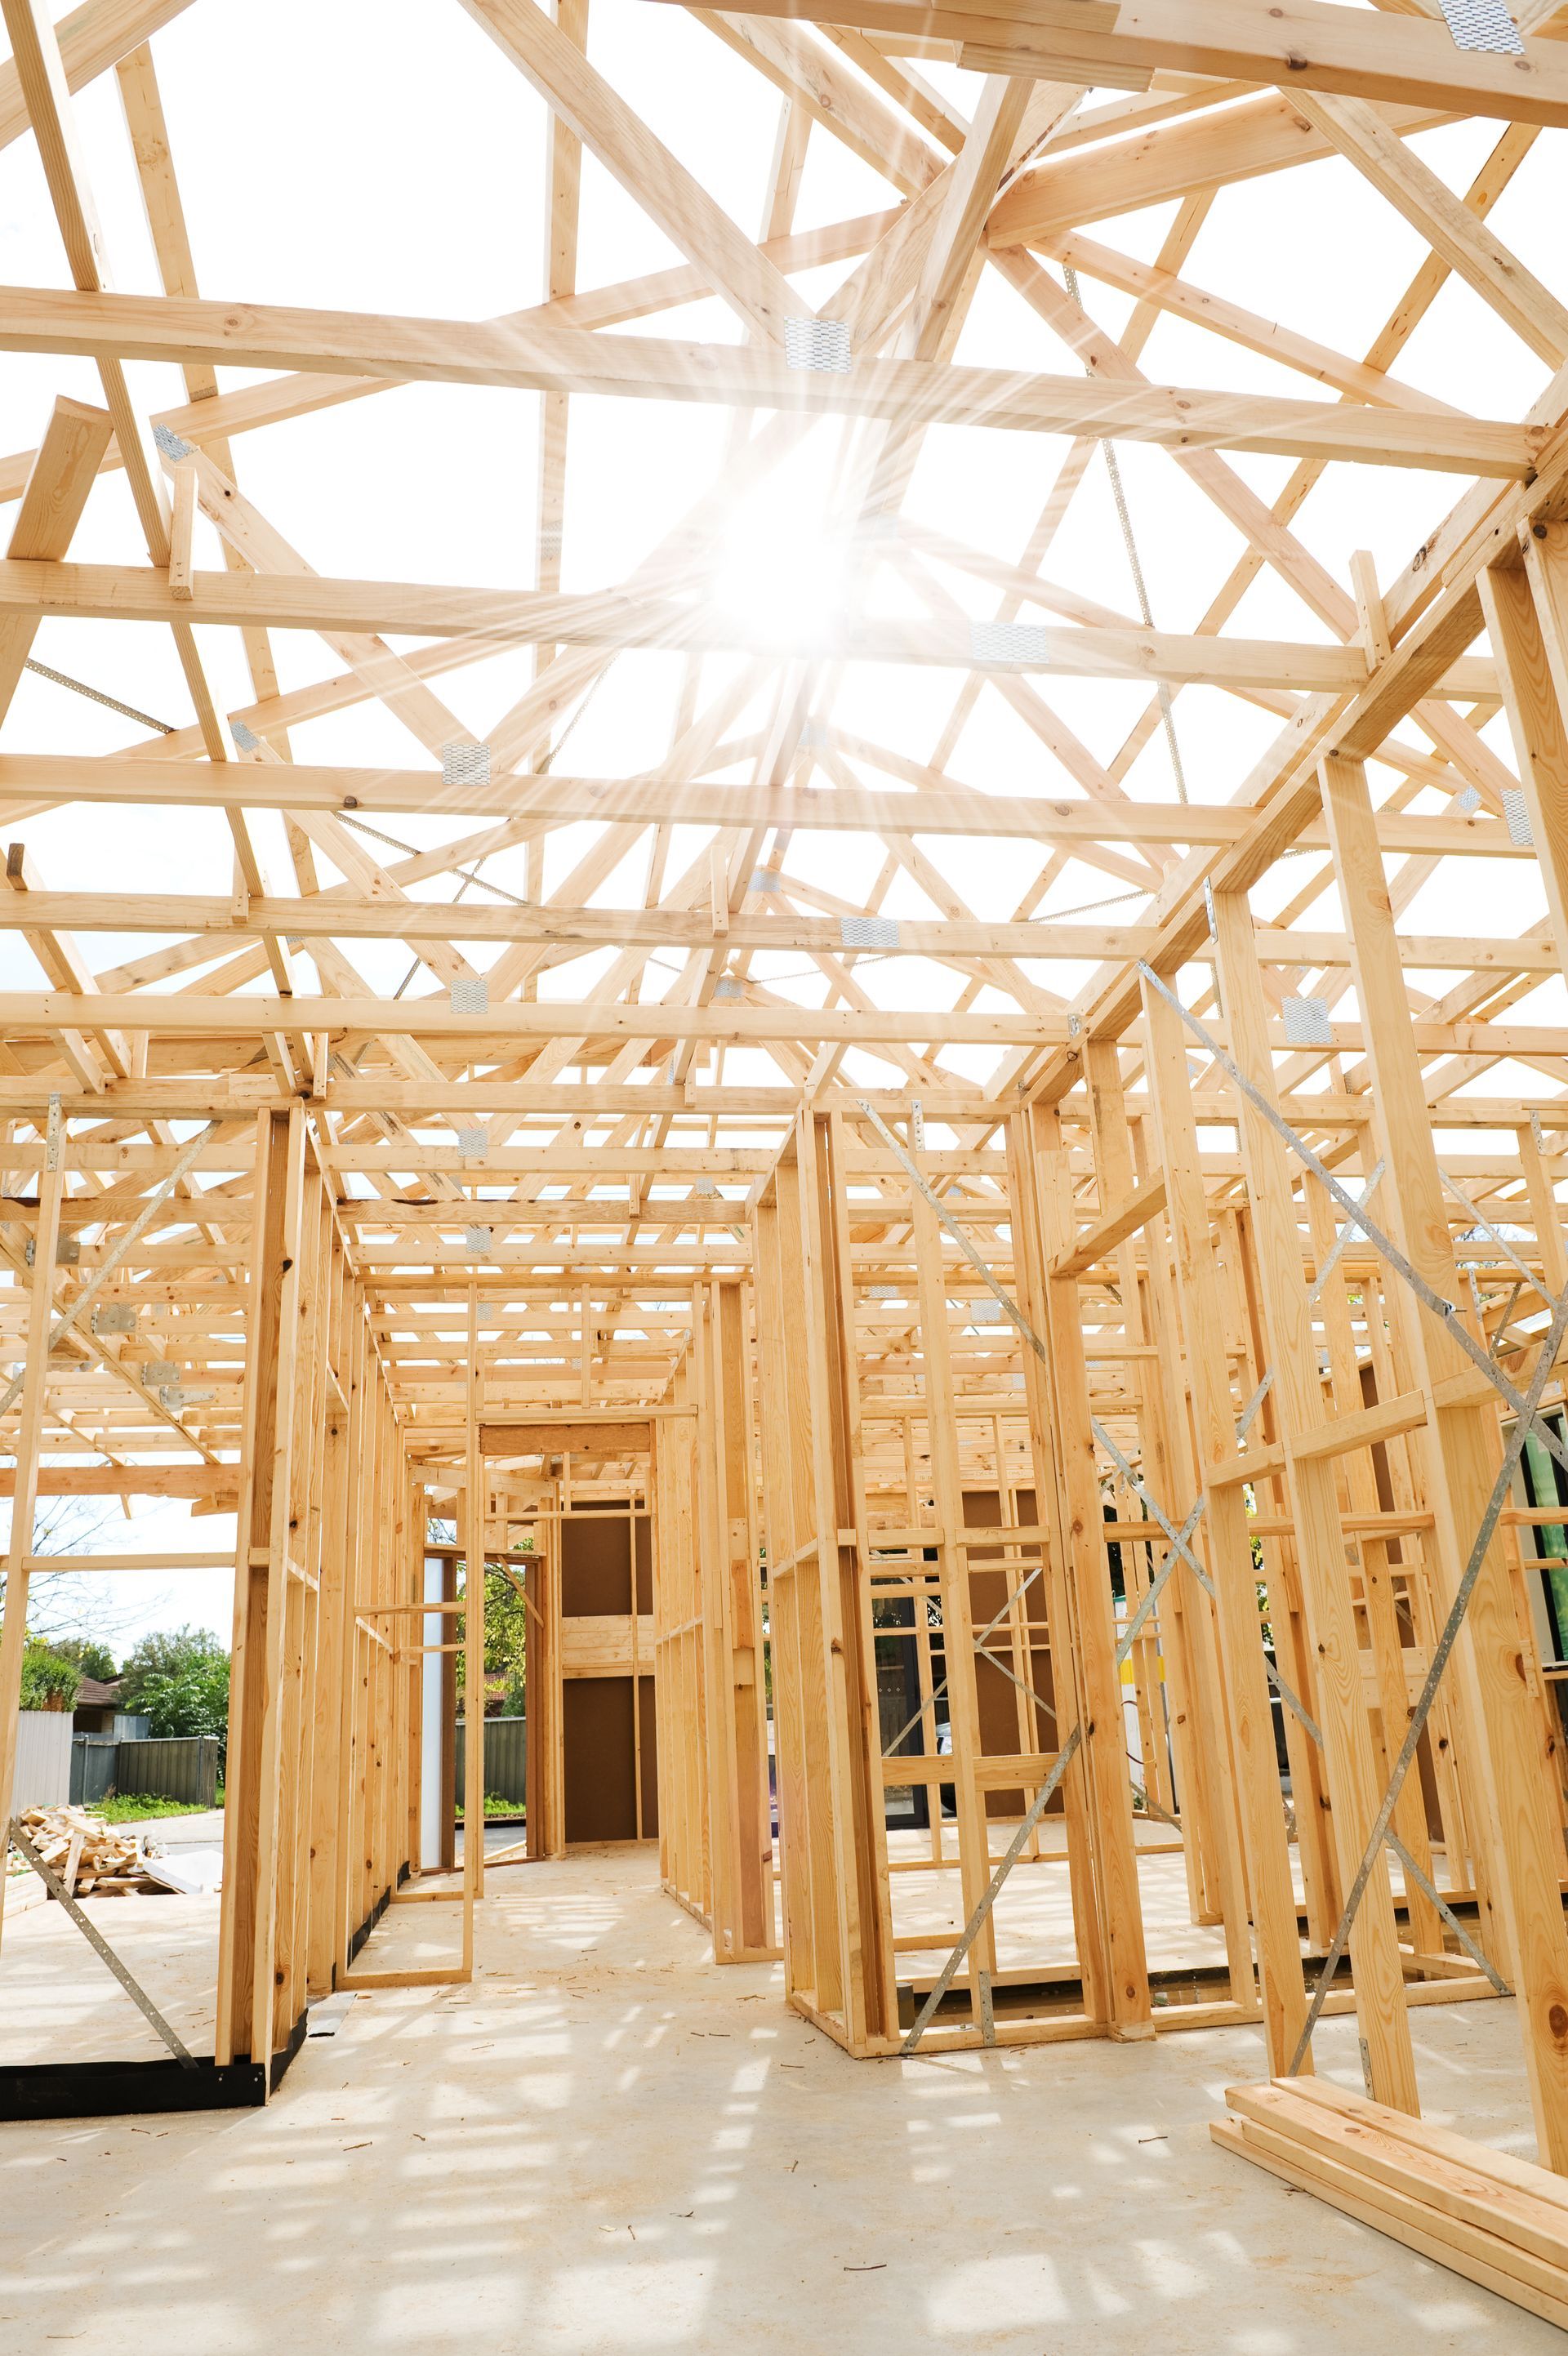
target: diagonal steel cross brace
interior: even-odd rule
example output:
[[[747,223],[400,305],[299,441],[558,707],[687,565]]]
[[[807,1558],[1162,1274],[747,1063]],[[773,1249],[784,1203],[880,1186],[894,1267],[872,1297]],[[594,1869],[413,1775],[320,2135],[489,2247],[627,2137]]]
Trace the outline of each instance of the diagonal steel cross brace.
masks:
[[[1082,1722],[1074,1726],[978,1903],[927,1997],[920,2012],[899,2050],[901,2057],[912,2053],[961,1965],[1013,1869],[1082,1741]]]
[[[929,1996],[901,2051],[911,2052],[945,1994],[1033,1829],[1057,1787],[1081,1738],[1081,1724],[1075,1727],[1016,1837],[998,1866],[997,1871]],[[1188,1542],[1208,1501],[1202,1493],[1193,1505],[1181,1530],[1177,1531],[1098,1420],[1093,1419],[1095,1436],[1137,1494],[1152,1510],[1173,1546],[1116,1646],[1115,1664],[1120,1670],[1178,1559],[1186,1559],[1211,1597],[1215,1590],[1207,1572],[1191,1553]],[[1042,1342],[942,1204],[897,1139],[864,1099],[862,1107],[970,1260],[1001,1302],[1006,1313],[1044,1362],[1047,1355]],[[1385,1820],[1370,1854],[1386,1843],[1395,1850],[1404,1869],[1417,1880],[1467,1951],[1500,1993],[1507,1993],[1506,1983],[1416,1864]],[[1353,1233],[1363,1230],[1376,1240],[1375,1232],[1363,1215],[1363,1206],[1381,1179],[1385,1165],[1380,1157],[1365,1186],[1359,1203],[1337,1184],[1334,1191],[1348,1215],[1332,1252],[1312,1287],[1310,1297],[1315,1303]],[[1313,1740],[1322,1748],[1321,1730],[1265,1655],[1265,1666],[1283,1702],[1294,1711]],[[1271,1369],[1262,1378],[1236,1426],[1239,1445],[1245,1438],[1273,1379]],[[1296,2070],[1339,1955],[1333,1954],[1319,1985],[1300,2051],[1292,2066]],[[1553,1339],[1542,1357],[1532,1389],[1537,1400],[1546,1370],[1556,1355],[1556,1328]],[[1349,1909],[1337,1934],[1342,1953],[1344,1937],[1348,1935]],[[1391,1818],[1397,1788],[1380,1817]],[[1432,1701],[1429,1694],[1420,1716],[1422,1724]],[[1508,1480],[1511,1482],[1512,1462],[1504,1466]],[[1524,1426],[1521,1422],[1517,1434],[1521,1447]],[[1429,1676],[1429,1687],[1435,1692],[1435,1679]],[[1370,1863],[1364,1861],[1366,1873],[1369,1874]],[[1407,1744],[1413,1756],[1413,1740]],[[1479,1554],[1474,1558],[1478,1571]]]
[[[1520,1280],[1515,1288],[1514,1300],[1523,1285],[1528,1284],[1538,1295],[1549,1311],[1555,1305],[1552,1294],[1531,1271],[1509,1239],[1486,1215],[1450,1175],[1439,1164],[1438,1173],[1440,1180],[1490,1240],[1496,1244]]]
[[[1004,1660],[990,1649],[986,1641],[1010,1609],[1041,1573],[1042,1566],[1036,1566],[1012,1594],[1008,1596],[984,1629],[972,1639],[975,1655],[987,1661],[999,1671],[1055,1725],[1059,1723],[1054,1705],[1044,1697]],[[897,1758],[900,1742],[921,1722],[947,1689],[948,1680],[945,1676],[934,1685],[931,1691],[882,1753],[884,1761]],[[1174,1825],[1178,1820],[1164,1812],[1134,1777],[1132,1787],[1151,1813]],[[1140,1763],[1130,1751],[1128,1756],[1131,1765]]]
[[[1116,1465],[1127,1483],[1155,1516],[1171,1542],[1172,1551],[1165,1558],[1128,1626],[1128,1639],[1139,1633],[1177,1558],[1185,1560],[1212,1601],[1216,1591],[1211,1579],[1187,1543],[1207,1504],[1207,1490],[1200,1493],[1180,1531],[1176,1529],[1154,1495],[1100,1421],[1091,1416],[1092,1435]],[[1361,1226],[1360,1211],[1384,1175],[1385,1162],[1380,1157],[1366,1183],[1359,1204],[1351,1198],[1351,1212],[1309,1293],[1309,1303],[1315,1305],[1351,1237]],[[1282,1698],[1321,1748],[1322,1737],[1316,1724],[1265,1652],[1265,1671]],[[1241,1447],[1273,1382],[1272,1367],[1263,1374],[1234,1428],[1237,1446]]]
[[[1042,1574],[1043,1563],[1032,1568],[1017,1589],[1008,1595],[988,1623],[972,1640],[975,1651],[983,1650],[985,1642],[1006,1614]],[[893,1739],[892,1744],[881,1753],[885,1760],[897,1756],[897,1746],[924,1718],[947,1687],[948,1680],[944,1675],[913,1715]],[[998,1657],[987,1653],[986,1657],[994,1660]],[[1042,1702],[1041,1706],[1049,1709],[1049,1705]],[[900,1633],[895,1630],[883,1633]],[[945,1644],[945,1625],[942,1632]]]
[[[1388,1847],[1394,1852],[1405,1875],[1415,1882],[1473,1960],[1490,1981],[1498,1995],[1506,1997],[1513,1992],[1461,1921],[1416,1861],[1391,1824],[1385,1836]]]
[[[1568,1472],[1568,1447],[1526,1403],[1483,1345],[1471,1333],[1455,1302],[1444,1300],[1417,1270],[1395,1243],[1369,1218],[1361,1215],[1358,1221],[1378,1252],[1404,1280],[1420,1301],[1443,1323],[1454,1340],[1517,1415],[1524,1415],[1540,1444]],[[1356,1215],[1355,1200],[1256,1085],[1244,1074],[1200,1020],[1146,963],[1140,959],[1137,969],[1174,1010],[1218,1065],[1343,1208]]]
[[[912,2052],[950,1986],[1082,1740],[1081,1721],[1075,1726],[931,1990],[900,2051]],[[1164,1528],[1173,1546],[1117,1644],[1114,1659],[1120,1671],[1178,1559],[1185,1559],[1212,1597],[1213,1584],[1187,1544],[1208,1501],[1201,1492],[1178,1532],[1097,1419],[1092,1419],[1095,1436]],[[900,1141],[868,1102],[861,1098],[860,1107],[1042,1363],[1049,1363],[1044,1343],[940,1199]],[[1386,1163],[1380,1157],[1369,1177],[1359,1202],[1336,1184],[1333,1192],[1348,1215],[1332,1252],[1312,1287],[1310,1297],[1315,1303],[1352,1235],[1359,1230],[1376,1236],[1362,1209],[1381,1179]],[[1398,1840],[1385,1826],[1387,1839],[1500,1994],[1507,1986]],[[1321,1730],[1265,1655],[1265,1666],[1281,1697],[1321,1749]],[[1263,1376],[1237,1424],[1238,1444],[1244,1439],[1273,1382],[1272,1368]],[[909,1723],[918,1723],[929,1702]]]
[[[192,2070],[198,2066],[188,2048],[49,1866],[46,1864],[18,1818],[12,1819],[10,1839],[44,1882],[51,1896],[59,1903],[184,2069]]]
[[[1082,1740],[1082,1721],[1073,1727],[1052,1769],[931,1990],[901,2051],[912,2051],[968,1952]],[[859,1105],[1003,1307],[1006,1314],[1043,1363],[1049,1365],[1045,1344],[948,1211],[895,1134],[864,1098]],[[1208,1576],[1186,1543],[1204,1507],[1202,1496],[1195,1503],[1183,1533],[1175,1531],[1097,1421],[1093,1429],[1158,1517],[1175,1545],[1115,1648],[1114,1665],[1120,1671],[1178,1558],[1186,1559],[1212,1593]],[[1239,1437],[1242,1437],[1268,1388],[1266,1377],[1245,1414]],[[983,1634],[989,1634],[1002,1615],[1000,1612]],[[929,1704],[909,1723],[916,1724]]]
[[[1300,2071],[1374,1866],[1382,1850],[1394,1811],[1448,1660],[1452,1653],[1512,1481],[1538,1403],[1568,1324],[1568,1291],[1554,1305],[1552,1320],[1541,1351],[1523,1412],[1516,1420],[1465,1569],[1429,1665],[1428,1671],[1321,1974],[1287,2075]]]

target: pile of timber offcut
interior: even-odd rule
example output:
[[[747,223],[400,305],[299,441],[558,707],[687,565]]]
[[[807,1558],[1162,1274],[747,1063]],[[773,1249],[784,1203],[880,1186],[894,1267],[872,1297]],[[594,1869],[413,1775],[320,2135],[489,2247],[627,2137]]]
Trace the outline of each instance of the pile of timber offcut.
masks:
[[[74,1897],[164,1893],[163,1886],[145,1871],[134,1831],[116,1829],[88,1809],[72,1806],[36,1807],[20,1813],[19,1823],[36,1851]]]
[[[1210,2123],[1215,2141],[1560,2328],[1568,2328],[1568,2181],[1548,2171],[1315,2078],[1296,2078],[1226,2090],[1233,2116]]]

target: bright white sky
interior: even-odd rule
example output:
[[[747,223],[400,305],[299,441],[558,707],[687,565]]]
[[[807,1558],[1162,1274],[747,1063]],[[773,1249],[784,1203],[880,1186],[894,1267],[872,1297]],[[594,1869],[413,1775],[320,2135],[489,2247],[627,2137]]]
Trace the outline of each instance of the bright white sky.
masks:
[[[214,298],[480,318],[540,301],[543,289],[543,104],[460,7],[442,0],[281,0],[242,10],[199,0],[154,42],[201,290]],[[317,569],[327,573],[532,586],[539,398],[521,391],[402,387],[238,440],[240,484]],[[1220,192],[1184,271],[1187,279],[1359,358],[1424,257],[1415,234],[1337,159]],[[772,90],[680,9],[594,0],[590,57],[749,233],[758,230],[779,102]],[[574,400],[564,585],[584,591],[617,583],[696,499],[725,453],[729,418],[708,406]],[[226,889],[231,855],[220,815],[97,811],[29,819],[22,832],[45,877],[100,889]],[[1000,557],[1018,557],[1068,444],[1014,434],[943,430],[928,435],[906,512]],[[798,466],[728,530],[715,560],[724,594],[761,614],[817,606],[843,567],[822,517],[843,428],[824,423]],[[1163,454],[1122,444],[1121,460],[1156,624],[1191,629],[1241,551],[1237,533]],[[1541,391],[1547,370],[1459,280],[1450,279],[1398,363],[1406,382],[1475,413],[1518,417]],[[1456,477],[1339,466],[1314,490],[1293,529],[1342,584],[1353,548],[1369,547],[1386,584],[1464,487]],[[625,775],[663,757],[681,673],[675,655],[623,654],[574,731],[566,774]],[[126,624],[49,623],[38,657],[181,726],[191,716],[168,634]],[[76,102],[115,284],[133,292],[157,287],[113,74]],[[929,756],[950,711],[959,674],[865,666],[844,681],[837,717],[906,756]],[[1544,133],[1489,218],[1496,233],[1563,294],[1568,141]],[[1427,884],[1404,921],[1426,930],[1521,930],[1545,912],[1537,875],[1516,862],[1474,862]],[[1176,706],[1192,798],[1231,798],[1274,734],[1270,716],[1211,691],[1187,691]],[[579,284],[586,288],[680,261],[660,231],[591,157],[585,165]],[[1048,556],[1045,573],[1127,614],[1135,602],[1101,463],[1094,462]],[[31,139],[0,152],[0,281],[63,285],[64,261]],[[996,792],[1077,791],[1036,738],[988,688],[961,738],[951,774]],[[1155,380],[1316,398],[1321,387],[1197,329],[1163,317],[1142,359]],[[29,676],[0,733],[5,750],[109,751],[139,740],[134,724]],[[1075,358],[993,273],[982,283],[958,359],[1077,374]],[[20,357],[0,362],[0,450],[32,447],[57,391],[101,398],[90,363]],[[1011,916],[1044,853],[944,840],[926,846],[976,916]],[[370,703],[293,732],[298,758],[423,766],[428,756],[384,709]],[[891,187],[820,130],[812,134],[797,228],[888,207]],[[209,1573],[104,1581],[140,1624],[229,1624],[228,1579]],[[1052,681],[1050,702],[1101,760],[1111,760],[1144,702],[1131,686]],[[878,842],[795,838],[789,870],[854,903],[883,864]],[[444,678],[438,692],[480,738],[527,681],[523,654]],[[145,562],[123,477],[98,485],[72,553],[88,561]],[[1273,573],[1262,573],[1228,626],[1235,634],[1323,640],[1326,629]],[[906,958],[857,968],[872,998],[886,1005],[950,1005],[960,978]],[[1423,135],[1413,148],[1457,190],[1466,187],[1502,127],[1477,122]],[[131,1529],[150,1550],[231,1541],[232,1522],[142,1503]],[[199,634],[220,708],[250,704],[237,633]],[[737,341],[739,325],[717,300],[647,320],[641,333]],[[1092,237],[1152,261],[1174,205],[1090,228]],[[274,634],[285,689],[341,669],[318,639]],[[1045,913],[1109,898],[1125,886],[1076,863],[1053,886]],[[173,367],[132,369],[133,394],[149,413],[185,398]],[[1176,798],[1158,734],[1127,778],[1135,797]],[[0,987],[36,987],[39,971],[18,935],[0,936]],[[819,1000],[802,957],[757,959],[760,980]],[[882,566],[859,594],[873,613],[920,610]],[[551,994],[586,996],[607,958],[585,958],[545,978]],[[1265,496],[1284,485],[1290,462],[1237,455],[1229,463]],[[367,944],[359,960],[373,985],[396,986],[407,952]],[[1085,277],[1083,297],[1098,322],[1119,330],[1132,305]],[[586,826],[553,839],[547,889],[594,839]],[[1293,862],[1258,891],[1260,913],[1282,905],[1310,871]],[[1563,1019],[1568,1000],[1555,980],[1521,1004],[1520,1021]],[[993,594],[954,572],[941,584],[976,618],[994,613]],[[151,946],[147,937],[93,939],[91,962],[106,968]],[[597,897],[641,901],[643,853]],[[1066,998],[1088,978],[1090,965],[1033,969]],[[923,67],[967,113],[976,78]],[[1481,1086],[1542,1096],[1541,1076],[1502,1070]],[[898,883],[886,913],[931,913],[912,884]],[[953,1070],[986,1075],[993,1051],[953,1049]],[[521,851],[493,862],[498,881],[521,890]],[[800,282],[819,304],[844,272],[835,267]],[[671,853],[673,875],[705,838],[686,829]],[[209,528],[199,522],[198,564],[221,562]],[[704,696],[728,676],[728,658],[704,666]],[[411,821],[391,828],[413,842],[437,839]],[[1331,894],[1305,921],[1337,923]],[[1500,720],[1487,740],[1510,759]]]

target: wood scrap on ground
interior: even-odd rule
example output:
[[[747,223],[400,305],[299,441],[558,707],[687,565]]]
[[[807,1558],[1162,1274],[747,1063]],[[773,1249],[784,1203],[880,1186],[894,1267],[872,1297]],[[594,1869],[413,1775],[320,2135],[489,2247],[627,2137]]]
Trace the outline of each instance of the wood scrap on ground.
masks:
[[[102,1817],[85,1808],[68,1806],[37,1807],[21,1812],[18,1821],[45,1863],[58,1874],[67,1891],[76,1897],[166,1893],[165,1887],[147,1872],[141,1858],[135,1830],[112,1827]]]

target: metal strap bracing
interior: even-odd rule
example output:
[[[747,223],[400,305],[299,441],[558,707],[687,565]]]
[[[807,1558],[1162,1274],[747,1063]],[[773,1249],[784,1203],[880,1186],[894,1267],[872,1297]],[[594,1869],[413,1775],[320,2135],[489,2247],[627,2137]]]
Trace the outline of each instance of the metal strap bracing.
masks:
[[[1078,1747],[1082,1732],[1081,1721],[1074,1727],[1026,1818],[928,1997],[900,2051],[912,2052],[960,1967]],[[1171,1548],[1115,1646],[1114,1663],[1118,1672],[1123,1665],[1178,1559],[1185,1560],[1212,1599],[1215,1591],[1208,1574],[1191,1551],[1188,1542],[1207,1504],[1206,1493],[1199,1495],[1178,1531],[1098,1419],[1090,1418],[1095,1437],[1126,1480],[1154,1514],[1171,1542]],[[1044,1363],[1048,1363],[1044,1343],[950,1214],[894,1132],[864,1098],[858,1104],[970,1261],[998,1299],[1009,1318]],[[1399,1858],[1402,1868],[1418,1882],[1464,1946],[1501,1995],[1508,1993],[1507,1984],[1389,1826],[1398,1793],[1396,1788],[1380,1816],[1380,1826],[1372,1853],[1387,1843]],[[1309,1296],[1315,1304],[1329,1275],[1354,1231],[1375,1234],[1362,1209],[1382,1176],[1385,1164],[1380,1157],[1368,1180],[1359,1202],[1337,1186],[1335,1194],[1348,1215],[1333,1251],[1316,1279]],[[1324,1748],[1321,1730],[1265,1655],[1265,1667],[1272,1683],[1319,1749]],[[1273,1380],[1272,1370],[1265,1373],[1237,1424],[1238,1445],[1243,1440]],[[1321,1997],[1337,1965],[1338,1955],[1332,1953],[1318,1987]],[[1550,1366],[1562,1329],[1554,1324],[1552,1343],[1542,1357],[1542,1366]],[[1351,1919],[1348,1911],[1337,1934],[1341,1954]],[[1539,1367],[1530,1406],[1532,1413],[1544,1377]],[[1517,1447],[1504,1468],[1509,1481],[1518,1454]],[[1482,1543],[1473,1563],[1477,1570],[1486,1547]],[[1428,1695],[1421,1717],[1422,1725],[1432,1703]],[[1521,1422],[1515,1434],[1521,1447],[1524,1426]],[[1500,1499],[1490,1518],[1494,1527]],[[924,1704],[911,1725],[917,1722],[928,1705]],[[1316,2013],[1309,2016],[1307,2036]],[[1436,1678],[1428,1677],[1433,1693]],[[1292,2069],[1299,2068],[1300,2052]],[[1489,1543],[1490,1526],[1484,1534]]]
[[[1081,1721],[1073,1727],[1047,1775],[953,1948],[927,1997],[918,2016],[899,2049],[901,2056],[912,2053],[950,1986],[992,1910],[1002,1889],[1081,1743],[1083,1732]]]
[[[1562,1466],[1568,1472],[1568,1447],[1524,1400],[1466,1324],[1458,1304],[1444,1299],[1419,1272],[1394,1242],[1369,1218],[1362,1216],[1359,1222],[1376,1249],[1404,1280],[1420,1301],[1440,1322],[1516,1415],[1523,1416],[1534,1435]],[[1177,1014],[1231,1081],[1346,1210],[1356,1211],[1354,1199],[1259,1087],[1242,1072],[1205,1025],[1146,962],[1139,960],[1137,969]]]
[[[12,1820],[9,1838],[44,1882],[50,1894],[62,1907],[184,2069],[194,2070],[197,2064],[186,2045],[36,1848],[18,1817]]]
[[[1516,1420],[1462,1577],[1432,1658],[1401,1750],[1313,1997],[1297,2047],[1286,2074],[1294,2074],[1300,2070],[1374,1865],[1383,1847],[1394,1810],[1507,1498],[1529,1428],[1568,1322],[1568,1292],[1559,1300],[1531,1380],[1527,1413]]]
[[[912,2051],[950,1984],[1079,1744],[1083,1732],[1081,1720],[1070,1731],[1046,1780],[931,1991],[901,2051]],[[858,1104],[1001,1304],[1004,1312],[1045,1365],[1049,1356],[1039,1335],[954,1220],[898,1139],[865,1098]],[[1146,1502],[1154,1507],[1175,1547],[1115,1646],[1114,1666],[1121,1671],[1177,1557],[1187,1560],[1212,1594],[1208,1577],[1186,1545],[1185,1536],[1173,1528],[1099,1423],[1091,1418],[1095,1434]],[[1188,1536],[1204,1506],[1201,1496],[1189,1515]],[[1254,1413],[1263,1396],[1261,1390],[1250,1411]]]
[[[174,724],[163,722],[90,685],[29,657],[25,661],[25,669],[162,734],[170,735],[177,733]]]
[[[1394,1852],[1406,1876],[1413,1880],[1467,1953],[1489,1980],[1499,1996],[1509,1996],[1512,1990],[1390,1824],[1385,1835],[1388,1847]]]
[[[1017,1601],[1021,1600],[1034,1581],[1041,1576],[1043,1565],[1036,1565],[1015,1591],[1009,1594],[986,1625],[972,1640],[976,1653],[983,1651],[985,1642]],[[921,1721],[946,1688],[947,1679],[944,1676],[908,1721],[892,1739],[892,1744],[881,1753],[886,1760],[897,1755],[897,1746]],[[985,1658],[995,1660],[998,1666],[1003,1665],[996,1656],[986,1653]],[[1051,1706],[1041,1699],[1040,1706],[1049,1710]]]
[[[1507,1382],[1494,1358],[1476,1343],[1453,1303],[1444,1301],[1371,1219],[1360,1215],[1356,1222],[1380,1253],[1445,1326],[1514,1411],[1517,1419],[1485,1515],[1374,1829],[1314,1997],[1290,2073],[1299,2070],[1377,1856],[1386,1842],[1425,1883],[1389,1830],[1391,1815],[1504,1503],[1528,1432],[1533,1432],[1561,1462],[1568,1463],[1563,1445],[1535,1410],[1561,1348],[1568,1295],[1561,1304],[1540,1286],[1500,1236],[1494,1237],[1554,1312],[1527,1399]],[[1233,1082],[1342,1205],[1351,1205],[1346,1190],[1172,990],[1144,961],[1138,969],[1176,1012]],[[1501,1992],[1506,1983],[1466,1933],[1464,1944]],[[1445,1173],[1439,1175],[1489,1234],[1495,1232]],[[1429,1884],[1424,1885],[1445,1919],[1457,1930],[1457,1922]],[[1321,1737],[1296,1704],[1297,1714],[1321,1746]],[[1270,1672],[1283,1698],[1290,1699],[1271,1664]],[[1363,1203],[1384,1166],[1380,1158]],[[1312,1290],[1316,1301],[1331,1261]]]
[[[1497,1246],[1518,1274],[1520,1283],[1515,1287],[1514,1300],[1521,1285],[1529,1284],[1550,1310],[1554,1305],[1553,1297],[1536,1277],[1498,1227],[1486,1216],[1447,1172],[1438,1165],[1438,1177],[1489,1239]]]

